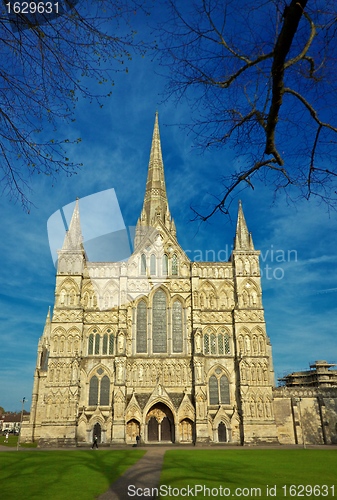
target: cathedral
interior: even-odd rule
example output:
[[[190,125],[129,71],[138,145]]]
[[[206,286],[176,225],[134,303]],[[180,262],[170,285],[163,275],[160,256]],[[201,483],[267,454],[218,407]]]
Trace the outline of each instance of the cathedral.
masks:
[[[278,439],[273,400],[274,377],[271,346],[266,330],[262,300],[259,256],[247,227],[241,202],[239,206],[233,252],[228,262],[191,262],[178,242],[175,224],[170,212],[166,190],[158,121],[156,113],[143,207],[135,229],[134,251],[128,259],[120,262],[88,262],[82,239],[79,201],[77,201],[62,248],[58,253],[55,298],[52,314],[48,314],[42,337],[39,341],[30,416],[22,428],[21,441],[37,441],[40,446],[88,445],[96,434],[100,443],[108,445],[135,443],[138,435],[143,443],[230,443],[234,444],[277,443]]]

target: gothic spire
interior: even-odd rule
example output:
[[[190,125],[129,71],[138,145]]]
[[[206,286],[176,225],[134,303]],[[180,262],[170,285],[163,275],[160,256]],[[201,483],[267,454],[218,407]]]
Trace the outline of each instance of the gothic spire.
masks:
[[[69,227],[66,233],[63,245],[62,250],[69,251],[75,251],[82,250],[82,234],[80,222],[79,205],[79,199],[77,198],[74,210],[71,221]]]
[[[149,226],[153,227],[158,219],[169,228],[171,222],[171,218],[168,205],[164,174],[164,168],[162,156],[160,137],[158,119],[158,112],[156,112],[149,162],[145,196],[140,221],[141,225]]]
[[[238,215],[234,245],[234,250],[254,250],[254,247],[251,233],[249,233],[243,212],[241,200],[240,199],[239,204]]]

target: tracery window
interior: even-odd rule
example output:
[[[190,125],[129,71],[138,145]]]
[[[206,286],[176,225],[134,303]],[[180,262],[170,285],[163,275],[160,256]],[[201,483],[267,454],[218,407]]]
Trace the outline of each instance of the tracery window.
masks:
[[[172,275],[178,275],[178,262],[177,255],[175,254],[173,254],[172,259]]]
[[[103,406],[107,406],[110,404],[109,403],[110,381],[108,376],[106,375],[101,379],[100,390],[100,405]]]
[[[97,333],[96,332],[95,339],[95,352],[94,350],[95,355],[98,355],[100,352],[100,335]]]
[[[204,354],[219,355],[226,355],[230,354],[230,338],[224,329],[216,335],[212,330],[208,330],[204,335]]]
[[[105,355],[107,354],[108,348],[108,336],[106,332],[103,336],[103,341],[102,354]]]
[[[163,290],[158,290],[154,295],[153,299],[152,326],[152,331],[153,353],[163,353],[167,352],[167,311],[166,296]]]
[[[214,333],[213,332],[210,336],[210,342],[211,354],[216,354],[216,338]]]
[[[150,272],[151,276],[157,275],[156,274],[156,257],[153,253],[150,258]]]
[[[164,253],[162,260],[162,274],[166,276],[168,273],[168,256],[165,254]]]
[[[172,331],[173,353],[183,352],[183,324],[182,309],[182,305],[180,301],[176,300],[173,305],[172,312]]]
[[[108,406],[110,402],[110,380],[108,376],[107,376],[102,368],[99,368],[96,374],[91,377],[89,385],[89,406],[97,406],[98,404],[101,406]]]
[[[137,307],[137,324],[136,329],[137,327],[136,340],[136,349],[137,353],[147,353],[147,306],[145,301],[141,300]]]
[[[209,354],[209,336],[210,335],[206,334],[204,336],[204,354]]]
[[[114,347],[115,339],[114,335],[110,329],[106,330],[106,332],[102,337],[99,332],[95,329],[88,335],[88,355],[114,355]]]
[[[146,258],[145,254],[142,254],[141,257],[141,275],[146,275]]]
[[[97,376],[94,375],[91,379],[90,381],[89,388],[89,406],[97,406],[98,402],[98,380]]]
[[[88,344],[88,355],[92,355],[93,354],[94,340],[94,335],[92,334],[89,335]]]
[[[225,404],[230,404],[230,400],[229,381],[226,375],[222,373],[220,368],[209,378],[209,401],[210,405]]]

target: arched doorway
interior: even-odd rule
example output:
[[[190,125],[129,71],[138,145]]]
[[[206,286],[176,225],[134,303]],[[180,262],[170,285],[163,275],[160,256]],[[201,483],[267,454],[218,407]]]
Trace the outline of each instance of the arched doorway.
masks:
[[[220,422],[218,428],[218,441],[221,442],[227,442],[227,430],[225,424],[222,422]]]
[[[94,425],[93,432],[93,439],[95,435],[96,437],[97,435],[97,442],[100,443],[101,443],[101,427],[99,423],[97,423]]]
[[[192,442],[193,440],[193,423],[190,419],[186,418],[187,419],[183,419],[180,423],[180,441],[183,442]]]
[[[129,443],[136,443],[136,437],[141,434],[140,433],[140,425],[138,421],[134,419],[131,419],[131,420],[127,422],[126,429],[126,441]]]
[[[151,408],[147,414],[146,418],[147,430],[147,438],[148,442],[174,442],[175,437],[174,434],[174,420],[173,415],[171,411],[165,404],[161,403],[157,403]]]

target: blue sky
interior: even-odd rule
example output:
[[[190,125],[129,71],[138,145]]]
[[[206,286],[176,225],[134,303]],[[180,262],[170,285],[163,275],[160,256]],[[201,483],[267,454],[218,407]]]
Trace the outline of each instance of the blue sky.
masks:
[[[164,100],[162,96],[166,82],[162,69],[149,57],[134,57],[129,66],[129,72],[116,75],[113,94],[103,108],[80,99],[76,111],[76,122],[70,125],[64,124],[61,128],[63,137],[82,137],[82,143],[68,148],[73,159],[85,164],[77,174],[70,177],[60,174],[55,184],[48,177],[38,176],[32,179],[30,198],[34,205],[29,215],[19,205],[4,197],[0,199],[2,216],[0,223],[2,237],[0,241],[1,271],[0,312],[0,345],[1,359],[0,382],[0,405],[7,410],[19,410],[21,397],[26,397],[30,406],[38,339],[41,335],[48,309],[54,303],[55,269],[49,247],[47,228],[48,218],[56,211],[75,200],[114,187],[126,227],[135,225],[142,206],[155,113],[158,109],[167,189],[171,213],[176,221],[178,241],[191,257],[208,256],[208,260],[229,255],[235,231],[237,204],[232,205],[230,218],[217,214],[208,223],[191,222],[193,215],[189,206],[207,205],[222,189],[220,180],[225,168],[235,168],[235,160],[231,152],[224,149],[202,152],[194,146],[193,137],[180,123],[187,123],[190,117],[189,103]],[[253,235],[255,247],[261,250],[261,266],[263,273],[263,300],[268,333],[272,343],[276,378],[290,371],[308,368],[308,364],[320,358],[337,363],[336,323],[337,319],[336,301],[337,295],[336,214],[327,212],[326,207],[300,200],[294,205],[280,194],[274,201],[273,191],[262,185],[257,185],[255,191],[246,190],[240,193],[248,226]]]

